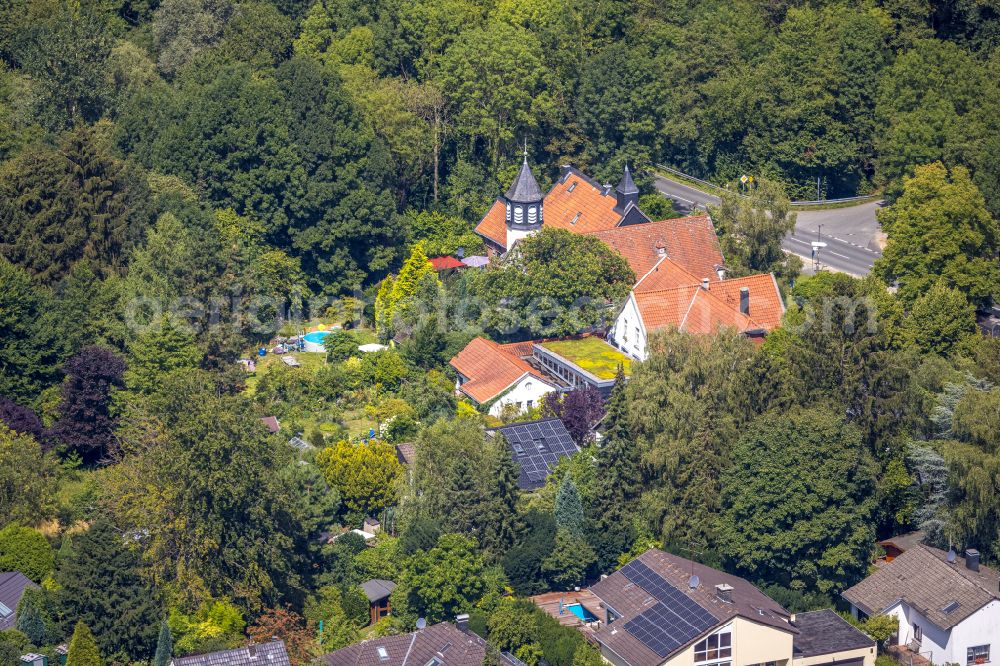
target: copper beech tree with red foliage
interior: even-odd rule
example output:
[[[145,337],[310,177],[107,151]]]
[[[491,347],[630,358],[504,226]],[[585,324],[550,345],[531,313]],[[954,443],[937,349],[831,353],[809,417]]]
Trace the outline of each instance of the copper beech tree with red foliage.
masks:
[[[252,626],[247,629],[247,634],[254,643],[264,643],[278,638],[283,641],[292,666],[300,666],[310,663],[317,653],[317,645],[314,639],[314,630],[304,618],[288,608],[273,608],[265,611]]]

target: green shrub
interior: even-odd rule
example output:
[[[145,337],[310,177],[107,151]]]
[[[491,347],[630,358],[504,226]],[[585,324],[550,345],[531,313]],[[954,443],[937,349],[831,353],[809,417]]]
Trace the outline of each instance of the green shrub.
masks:
[[[34,581],[39,582],[54,569],[54,556],[51,546],[45,537],[38,531],[30,528],[14,525],[10,525],[0,531],[0,571],[18,571]]]

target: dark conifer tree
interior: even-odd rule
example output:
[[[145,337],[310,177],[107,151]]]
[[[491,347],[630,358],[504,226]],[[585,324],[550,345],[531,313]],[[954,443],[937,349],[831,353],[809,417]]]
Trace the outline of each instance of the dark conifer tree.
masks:
[[[153,656],[161,610],[149,585],[140,575],[138,556],[129,549],[122,535],[106,519],[99,519],[88,531],[74,537],[72,554],[60,561],[56,573],[56,580],[61,586],[59,593],[65,621],[69,623],[78,620],[93,628],[95,638],[103,654],[123,653],[133,660],[149,659]]]
[[[450,510],[446,513],[450,531],[473,536],[480,540],[484,521],[484,496],[472,463],[467,457],[461,457],[456,461],[452,477],[452,486],[449,494],[451,502]]]
[[[491,505],[488,510],[488,521],[484,529],[481,544],[484,548],[499,558],[513,546],[520,529],[517,511],[519,468],[513,460],[504,437],[498,433],[491,444],[491,466],[492,492]]]
[[[598,488],[594,496],[593,519],[603,526],[620,524],[639,493],[641,484],[638,452],[628,427],[628,400],[623,369],[619,366],[615,384],[606,406],[606,415],[604,421],[604,438],[597,456],[597,469]]]
[[[16,615],[16,629],[26,635],[33,645],[42,647],[46,642],[46,628],[41,596],[42,592],[36,589],[27,589],[18,604]]]
[[[582,501],[578,490],[570,475],[566,474],[563,478],[556,495],[555,506],[555,515],[557,527],[568,531],[578,537],[583,535],[584,521],[584,515]]]
[[[164,619],[161,624],[152,666],[169,666],[172,655],[172,636],[167,622]]]

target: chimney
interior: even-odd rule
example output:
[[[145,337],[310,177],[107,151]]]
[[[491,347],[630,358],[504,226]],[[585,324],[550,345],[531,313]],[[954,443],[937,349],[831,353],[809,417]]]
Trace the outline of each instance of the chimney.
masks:
[[[724,266],[718,265],[716,267],[716,272],[718,276],[719,280],[725,280],[726,270]]]
[[[463,613],[456,616],[456,625],[459,630],[464,632],[468,631],[469,627],[469,621],[470,617],[468,613]]]
[[[663,257],[667,254],[666,250],[666,246],[663,240],[658,240],[655,245],[656,253],[658,257]]]
[[[715,586],[717,599],[725,603],[733,603],[732,592],[734,588],[730,585],[724,583]]]
[[[708,277],[704,277],[702,280],[701,285],[704,290],[709,290],[710,281]]]
[[[746,287],[740,287],[740,312],[745,315],[749,315],[749,289]]]
[[[979,551],[975,549],[966,549],[965,554],[966,566],[969,570],[977,572],[979,571],[980,555]]]
[[[248,654],[249,658],[254,659],[257,657],[257,646],[255,645],[252,645],[248,646]]]
[[[610,184],[606,183],[602,185],[601,195],[604,196],[608,196],[612,190],[612,186]]]

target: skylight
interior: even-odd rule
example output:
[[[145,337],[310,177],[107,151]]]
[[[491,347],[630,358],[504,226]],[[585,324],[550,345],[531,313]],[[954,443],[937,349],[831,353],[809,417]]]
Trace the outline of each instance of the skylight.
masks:
[[[577,181],[572,181],[568,188],[567,189],[568,192],[573,192],[577,185]]]
[[[572,218],[571,224],[575,225],[582,215],[582,210],[581,212],[577,212],[573,219]]]
[[[0,617],[5,618],[10,617],[14,612],[7,606],[0,601]]]
[[[941,609],[944,613],[949,614],[953,612],[960,607],[959,602],[955,601],[951,601]]]
[[[384,646],[379,646],[377,649],[378,656],[381,661],[387,661],[389,658],[388,652]]]

